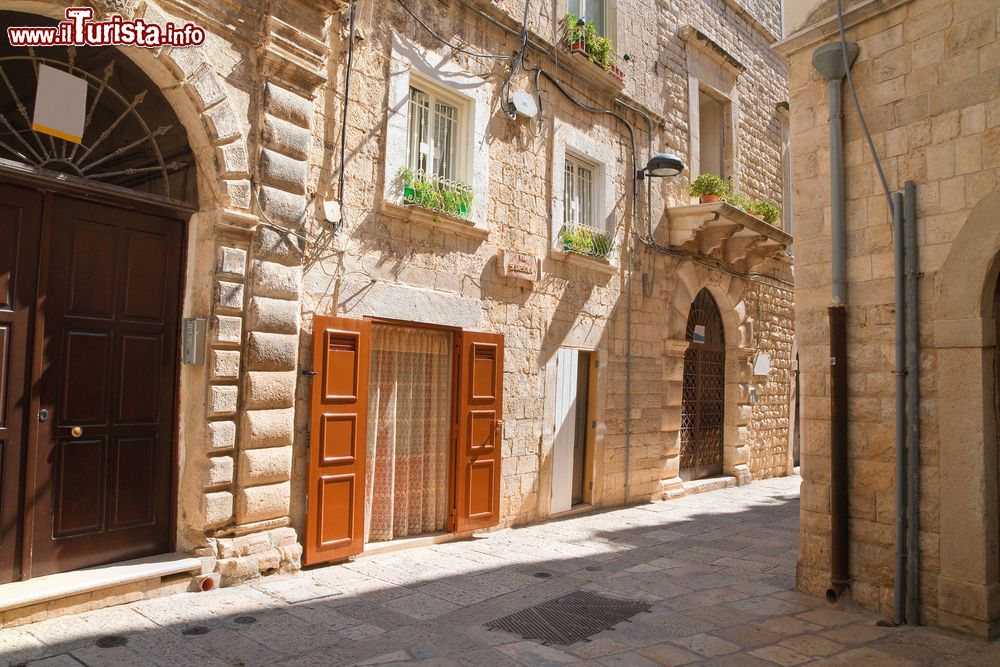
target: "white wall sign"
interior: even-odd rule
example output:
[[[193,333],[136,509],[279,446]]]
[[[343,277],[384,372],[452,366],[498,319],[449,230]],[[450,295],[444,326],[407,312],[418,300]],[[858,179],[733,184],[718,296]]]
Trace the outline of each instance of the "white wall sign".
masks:
[[[70,142],[81,143],[84,130],[86,110],[87,84],[85,80],[41,63],[38,73],[38,82],[32,127],[35,131],[45,133]]]
[[[705,325],[695,325],[694,328],[692,340],[693,343],[705,343]]]

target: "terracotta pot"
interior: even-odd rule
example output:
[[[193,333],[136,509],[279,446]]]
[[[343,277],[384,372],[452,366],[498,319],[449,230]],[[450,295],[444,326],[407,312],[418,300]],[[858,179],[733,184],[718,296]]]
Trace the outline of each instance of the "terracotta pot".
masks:
[[[625,82],[624,81],[625,75],[623,71],[619,67],[612,65],[609,74],[616,80],[621,83]]]
[[[576,53],[586,55],[586,49],[585,44],[582,40],[569,46],[568,50],[572,53]]]
[[[710,203],[717,203],[721,198],[717,195],[708,194],[704,194],[699,196],[699,203],[703,204]]]

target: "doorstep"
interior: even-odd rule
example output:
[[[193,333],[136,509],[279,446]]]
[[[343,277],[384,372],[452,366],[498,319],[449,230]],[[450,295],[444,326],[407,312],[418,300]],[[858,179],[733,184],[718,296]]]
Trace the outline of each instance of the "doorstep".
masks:
[[[365,543],[363,552],[357,555],[358,558],[388,553],[415,548],[447,543],[471,538],[474,531],[460,532],[442,532],[432,533],[384,541]]]
[[[202,573],[202,559],[179,553],[169,553],[84,569],[44,576],[24,581],[0,585],[0,628],[38,621],[43,619],[137,600],[159,594],[187,590],[192,576]]]
[[[683,482],[683,487],[686,494],[693,494],[707,492],[727,488],[737,487],[737,478],[730,476],[715,477]]]

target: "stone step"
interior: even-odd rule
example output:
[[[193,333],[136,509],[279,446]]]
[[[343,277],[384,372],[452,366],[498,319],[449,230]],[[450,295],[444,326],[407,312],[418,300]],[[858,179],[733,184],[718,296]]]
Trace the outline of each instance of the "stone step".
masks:
[[[24,581],[0,585],[0,627],[7,627],[138,600],[160,594],[187,590],[193,576],[202,573],[202,559],[179,553],[168,553],[106,565],[39,577]]]
[[[737,486],[737,478],[730,476],[715,477],[690,481],[684,481],[683,486],[686,494],[691,494],[702,493],[727,488],[731,488]]]

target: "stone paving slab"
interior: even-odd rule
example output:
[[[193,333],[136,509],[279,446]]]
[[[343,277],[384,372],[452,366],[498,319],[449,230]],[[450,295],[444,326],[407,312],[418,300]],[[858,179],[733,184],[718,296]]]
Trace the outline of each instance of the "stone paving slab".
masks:
[[[923,665],[1000,666],[1000,646],[930,628],[881,628],[877,616],[862,610],[837,608],[793,590],[797,548],[799,477],[772,480],[624,509],[599,512],[522,528],[496,531],[468,540],[364,557],[348,564],[315,568],[290,576],[275,576],[207,593],[183,593],[0,631],[0,665],[65,666],[306,666],[399,664],[490,667],[709,665],[764,666],[831,665]],[[579,589],[652,604],[651,610],[571,646],[548,646],[484,627],[485,622]],[[124,645],[102,649],[95,641],[112,634],[125,639]]]

